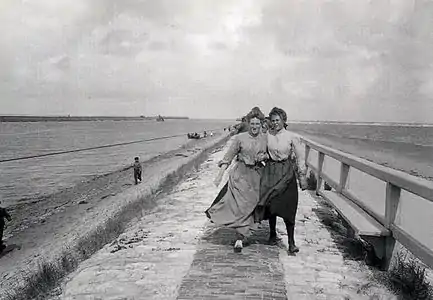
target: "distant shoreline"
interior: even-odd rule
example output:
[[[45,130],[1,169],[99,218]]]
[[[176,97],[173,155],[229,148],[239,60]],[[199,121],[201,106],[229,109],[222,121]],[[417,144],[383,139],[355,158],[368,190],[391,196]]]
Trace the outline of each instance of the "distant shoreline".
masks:
[[[315,124],[336,125],[353,125],[372,126],[370,125],[379,126],[396,126],[417,127],[433,127],[433,123],[429,123],[403,122],[372,122],[350,121],[287,121],[288,124],[308,124],[306,125]]]
[[[0,122],[44,122],[53,121],[57,122],[88,121],[108,121],[106,120],[115,121],[127,121],[135,120],[139,121],[146,120],[157,120],[158,116],[148,116],[150,117],[140,116],[133,117],[121,116],[25,116],[13,115],[1,116],[0,114]],[[174,119],[182,119],[186,120],[190,118],[188,117],[162,116],[165,120]]]

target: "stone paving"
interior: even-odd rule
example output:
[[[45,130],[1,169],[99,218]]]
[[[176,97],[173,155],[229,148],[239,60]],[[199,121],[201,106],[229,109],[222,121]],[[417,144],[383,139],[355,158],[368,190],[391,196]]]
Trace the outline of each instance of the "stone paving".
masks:
[[[266,246],[268,231],[261,226],[251,240],[252,244],[244,248],[241,254],[233,252],[233,231],[226,229],[218,229],[214,226],[209,226],[204,235],[196,253],[189,272],[182,282],[177,299],[286,299],[286,294],[283,269],[279,259],[279,248]]]
[[[301,192],[299,209],[297,217],[296,237],[300,252],[293,256],[287,254],[287,238],[284,231],[284,224],[278,219],[277,228],[282,241],[278,246],[267,245],[268,226],[264,223],[258,226],[253,237],[253,243],[240,253],[234,253],[232,244],[235,236],[232,230],[217,227],[209,222],[203,212],[213,200],[219,191],[212,183],[217,173],[216,162],[222,158],[224,150],[213,154],[196,172],[192,173],[172,192],[161,200],[157,207],[140,218],[132,221],[130,227],[116,241],[105,247],[79,266],[78,270],[69,276],[62,286],[62,294],[52,299],[261,299],[397,299],[387,289],[371,280],[372,271],[360,262],[345,259],[328,231],[314,211],[321,205],[309,192]]]
[[[282,246],[280,250],[280,260],[284,269],[288,299],[298,300],[305,299],[398,299],[385,288],[372,280],[374,270],[369,269],[364,263],[344,258],[345,256],[341,250],[342,246],[335,243],[328,228],[321,222],[315,211],[321,209],[325,211],[330,210],[320,205],[318,199],[307,192],[302,192],[297,217],[297,223],[295,231],[297,244],[301,251],[294,256],[288,255],[286,251],[288,246],[283,222],[277,223],[277,229],[282,239]]]

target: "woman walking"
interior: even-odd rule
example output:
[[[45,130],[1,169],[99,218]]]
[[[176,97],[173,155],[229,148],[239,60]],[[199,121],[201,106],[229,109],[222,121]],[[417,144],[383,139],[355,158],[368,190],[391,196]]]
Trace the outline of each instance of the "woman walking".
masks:
[[[267,158],[266,149],[266,136],[261,133],[262,123],[264,116],[260,109],[256,107],[247,115],[247,121],[249,125],[248,132],[241,133],[235,136],[229,149],[222,161],[219,162],[220,171],[214,182],[218,187],[225,171],[231,163],[233,158],[237,157],[237,161],[231,172],[227,183],[220,192],[210,208],[205,213],[214,224],[236,229],[237,233],[237,239],[235,245],[235,251],[240,252],[251,233],[251,228],[254,224],[254,211],[259,201],[259,193],[262,162]]]
[[[299,249],[296,245],[294,237],[295,220],[298,204],[298,187],[296,179],[298,176],[302,190],[306,189],[307,185],[306,178],[306,168],[303,154],[301,150],[300,140],[299,136],[285,129],[285,123],[287,120],[287,116],[284,110],[275,107],[271,111],[269,115],[271,122],[271,127],[267,134],[267,148],[269,156],[269,160],[263,170],[261,181],[260,194],[260,202],[256,211],[256,217],[258,221],[269,219],[270,235],[269,242],[274,245],[277,241],[276,228],[277,216],[283,218],[287,230],[289,249],[289,253],[297,253]]]

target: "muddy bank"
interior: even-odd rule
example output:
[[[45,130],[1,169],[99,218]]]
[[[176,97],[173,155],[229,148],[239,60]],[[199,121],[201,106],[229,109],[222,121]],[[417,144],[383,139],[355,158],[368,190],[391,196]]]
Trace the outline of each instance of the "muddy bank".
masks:
[[[15,237],[28,228],[43,224],[52,215],[64,212],[80,203],[85,204],[92,204],[98,199],[102,200],[108,197],[119,193],[133,185],[132,171],[130,166],[126,166],[116,171],[99,176],[95,176],[88,180],[83,181],[73,186],[47,196],[29,199],[8,207],[8,210],[13,217],[12,222],[8,223],[5,232],[5,239],[9,239]],[[178,155],[183,155],[182,151],[187,151],[203,145],[210,141],[208,140],[201,140],[192,140],[180,148],[154,157],[148,160],[143,162],[143,169],[157,162],[165,160]]]
[[[136,186],[131,185],[132,181],[131,170],[124,170],[96,178],[91,181],[53,195],[48,199],[22,206],[15,207],[13,212],[15,220],[8,232],[9,236],[13,234],[6,242],[20,245],[22,250],[16,250],[1,258],[0,273],[1,295],[4,296],[6,290],[10,291],[25,284],[23,278],[40,270],[40,263],[57,259],[68,251],[79,251],[77,244],[86,248],[87,253],[79,253],[80,258],[86,258],[93,252],[98,250],[96,246],[83,243],[83,237],[88,237],[100,232],[105,236],[99,242],[112,238],[107,232],[103,232],[103,227],[110,225],[117,234],[122,231],[121,224],[131,218],[133,214],[142,210],[134,208],[135,204],[139,203],[142,209],[152,205],[152,200],[160,191],[162,187],[169,187],[176,183],[186,171],[205,159],[206,155],[216,147],[225,143],[228,137],[221,133],[209,138],[191,142],[180,150],[167,153],[144,163],[143,168],[143,183]],[[100,239],[97,234],[93,239]]]

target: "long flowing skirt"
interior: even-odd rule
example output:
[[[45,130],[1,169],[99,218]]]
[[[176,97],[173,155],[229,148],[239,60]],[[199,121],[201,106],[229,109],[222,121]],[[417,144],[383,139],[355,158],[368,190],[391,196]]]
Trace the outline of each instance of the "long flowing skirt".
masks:
[[[250,231],[254,224],[254,212],[259,200],[260,177],[261,173],[260,169],[247,166],[243,162],[238,162],[233,168],[229,176],[228,182],[225,184],[212,204],[211,207],[206,210],[206,214],[211,221],[218,225],[236,229],[241,234],[248,237],[251,233]]]
[[[257,222],[268,219],[271,214],[276,215],[294,224],[298,205],[298,187],[293,164],[289,159],[282,162],[269,161],[263,170],[260,185],[260,200],[254,214]]]

